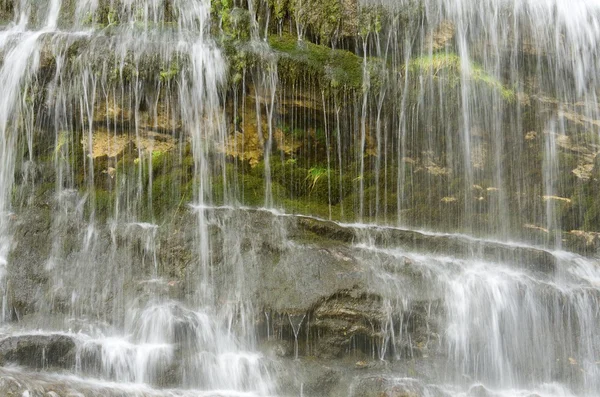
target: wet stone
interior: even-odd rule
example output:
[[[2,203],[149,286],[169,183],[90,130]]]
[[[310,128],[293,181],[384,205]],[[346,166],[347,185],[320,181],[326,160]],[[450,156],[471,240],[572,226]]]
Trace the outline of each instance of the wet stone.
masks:
[[[10,336],[0,340],[0,354],[3,358],[5,362],[18,364],[34,368],[57,367],[70,369],[75,363],[76,344],[72,336],[57,334],[51,334],[49,335],[26,335]]]

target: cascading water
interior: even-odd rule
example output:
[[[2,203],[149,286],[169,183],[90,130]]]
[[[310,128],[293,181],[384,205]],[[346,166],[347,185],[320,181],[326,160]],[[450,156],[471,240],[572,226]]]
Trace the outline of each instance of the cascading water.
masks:
[[[0,208],[0,275],[3,360],[38,370],[10,366],[0,370],[1,386],[21,392],[121,396],[201,396],[336,395],[369,396],[595,396],[600,389],[599,238],[600,110],[597,99],[599,83],[600,6],[595,0],[397,0],[226,0],[22,1],[0,5]]]
[[[438,289],[444,306],[445,319],[443,339],[427,341],[431,350],[438,342],[447,350],[448,357],[458,366],[461,376],[480,381],[493,388],[522,387],[536,388],[540,383],[553,381],[569,383],[579,392],[594,394],[599,382],[597,365],[598,339],[594,330],[598,321],[597,315],[598,291],[590,280],[591,273],[597,272],[596,264],[568,254],[556,253],[558,271],[552,278],[523,270],[518,260],[494,263],[479,259],[461,259],[456,257],[428,255],[400,250],[381,249],[367,244],[359,247],[382,256],[375,261],[374,276],[389,291],[385,294],[399,307],[408,303],[393,298],[407,288],[402,278],[394,275],[395,271],[407,262],[431,285]],[[404,341],[400,335],[395,344],[397,354]],[[394,328],[393,318],[389,327]],[[393,312],[402,312],[397,307]]]
[[[221,98],[227,67],[209,32],[210,1],[168,3],[128,2],[109,6],[92,2],[77,2],[71,21],[59,20],[60,10],[73,6],[53,1],[33,15],[30,3],[15,4],[15,23],[4,32],[2,135],[2,264],[5,268],[10,245],[8,221],[21,125],[46,123],[31,113],[26,96],[35,86],[42,54],[55,59],[45,97],[50,129],[54,128],[55,210],[50,223],[54,229],[74,228],[74,235],[55,233],[45,267],[51,277],[48,301],[39,302],[38,312],[52,315],[58,302],[65,299],[70,308],[63,326],[42,319],[34,321],[37,327],[52,328],[73,325],[87,331],[78,337],[76,372],[114,381],[141,384],[138,394],[148,393],[146,384],[183,387],[212,395],[269,395],[271,387],[261,355],[244,351],[251,339],[235,329],[248,308],[242,297],[232,297],[232,303],[219,308],[214,300],[207,213],[203,210],[212,195],[209,176],[214,149],[225,141]],[[181,305],[162,292],[173,284],[161,278],[157,253],[157,224],[141,221],[141,217],[154,222],[151,170],[157,154],[175,147],[171,134],[180,129],[190,138],[193,163],[193,193],[183,205],[193,202],[197,207],[196,250],[189,266],[196,293]],[[117,164],[97,172],[103,155],[132,150],[135,154],[137,169],[125,175]],[[166,95],[177,99],[164,114],[173,129],[162,132],[143,108],[154,105]],[[114,199],[99,212],[98,178],[106,180],[116,192]],[[145,81],[140,63],[154,61],[163,65],[159,78]],[[134,235],[136,255],[124,259],[119,251],[120,240]],[[123,282],[135,282],[141,294],[128,297]],[[129,124],[121,119],[120,106],[134,112]],[[170,77],[175,67],[182,69],[179,82],[171,86]],[[175,362],[178,366],[176,381],[164,379]],[[94,27],[98,18],[105,18],[107,25],[100,34]],[[80,146],[81,170],[71,160]],[[38,143],[28,142],[27,149],[31,158]],[[77,44],[88,48],[76,55],[70,53]],[[36,21],[45,10],[48,18],[41,26]],[[5,320],[14,314],[5,309]]]

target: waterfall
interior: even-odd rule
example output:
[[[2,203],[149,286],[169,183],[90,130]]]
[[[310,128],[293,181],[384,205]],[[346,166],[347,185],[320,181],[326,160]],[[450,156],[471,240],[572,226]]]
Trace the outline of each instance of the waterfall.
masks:
[[[81,393],[85,395],[186,396],[348,395],[353,396],[595,396],[600,388],[600,262],[600,104],[600,3],[595,0],[107,0],[6,0],[0,7],[0,354],[8,365],[0,369],[0,393],[14,381],[20,393]]]
[[[91,373],[102,379],[141,385],[179,386],[198,391],[220,390],[218,395],[269,395],[272,387],[261,354],[243,350],[252,347],[252,332],[241,319],[254,311],[237,289],[217,297],[212,272],[214,247],[209,240],[209,226],[215,222],[205,211],[213,197],[212,171],[225,165],[216,153],[227,141],[223,109],[223,95],[228,67],[209,30],[211,2],[126,2],[109,6],[91,2],[77,2],[76,12],[65,20],[66,6],[54,0],[38,11],[47,13],[45,23],[39,24],[40,14],[31,14],[30,3],[15,4],[15,24],[3,32],[3,95],[1,144],[2,148],[1,252],[4,281],[9,253],[12,187],[15,173],[27,173],[27,168],[15,171],[16,158],[24,152],[33,164],[38,145],[53,143],[54,191],[47,198],[52,201],[53,214],[48,226],[61,231],[51,235],[51,246],[44,268],[50,275],[50,289],[37,310],[50,316],[58,302],[68,302],[67,317],[82,319],[87,334],[79,341],[76,369],[82,375]],[[196,220],[194,254],[188,269],[195,294],[182,305],[163,292],[174,284],[163,278],[158,250],[158,224],[152,210],[161,204],[153,194],[153,169],[167,150],[190,150],[191,172],[188,200],[178,203],[184,207],[193,205]],[[122,173],[122,164],[106,163],[106,157],[122,156],[126,153],[135,156],[135,166]],[[140,253],[126,258],[120,257],[119,246],[132,236],[131,251]],[[176,383],[164,381],[170,366],[182,362]],[[7,308],[10,290],[3,286],[4,322],[16,314]],[[48,79],[48,93],[33,99],[39,79]],[[144,75],[143,64],[158,62],[157,76]],[[173,135],[184,133],[191,147],[177,147]],[[108,198],[96,189],[98,183],[108,185],[114,196]],[[133,282],[141,295],[127,295],[125,283]],[[27,132],[28,144],[25,150],[20,147],[24,127],[35,129]],[[37,104],[47,108],[44,117],[30,111]],[[35,187],[35,164],[31,165],[32,180],[25,183]],[[231,303],[219,308],[216,299],[230,299]],[[78,44],[87,47],[82,53],[72,54]],[[41,320],[37,326],[53,328],[48,321]],[[233,266],[242,266],[241,258],[234,258]],[[41,58],[51,59],[52,65],[43,65]],[[64,228],[72,228],[73,234],[65,235]],[[158,111],[166,120],[157,120]]]

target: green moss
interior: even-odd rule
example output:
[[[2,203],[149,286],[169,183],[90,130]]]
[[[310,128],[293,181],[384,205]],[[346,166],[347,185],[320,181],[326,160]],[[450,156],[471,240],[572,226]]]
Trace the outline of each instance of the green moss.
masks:
[[[119,23],[119,17],[117,9],[122,5],[116,2],[101,2],[93,15],[88,14],[84,20],[84,24],[89,25],[97,24],[100,27],[108,27],[116,25]]]
[[[397,208],[397,195],[393,192],[385,192],[380,187],[378,195],[375,185],[364,189],[363,204],[363,216],[368,217],[382,216],[387,215],[393,218],[396,214]],[[359,191],[356,190],[341,201],[345,210],[350,210],[357,213],[360,212],[360,198]]]
[[[229,41],[246,41],[250,39],[251,23],[251,18],[249,11],[235,6],[233,0],[213,0],[211,3],[211,13],[213,16],[213,20],[217,22],[216,28],[220,31],[221,35],[223,35],[222,40]]]
[[[344,88],[358,89],[362,88],[363,78],[363,59],[348,51],[340,50],[334,50],[328,47],[307,42],[298,42],[297,38],[288,34],[279,35],[273,35],[269,37],[269,44],[279,55],[280,74],[283,68],[283,75],[293,79],[303,74],[307,74],[318,78],[325,83],[329,83],[330,88],[346,87]],[[370,59],[370,64],[379,62]]]
[[[317,216],[324,218],[329,218],[330,212],[330,208],[329,204],[307,198],[302,198],[298,199],[286,199],[282,201],[281,205],[286,212]],[[351,209],[342,208],[342,205],[333,205],[331,208],[331,218],[335,220],[343,220],[354,219],[354,214]]]
[[[572,223],[570,229],[583,229],[589,231],[600,232],[600,190],[596,185],[596,181],[591,181],[578,188],[572,198],[572,208],[571,217],[576,219],[569,219]]]
[[[163,217],[167,214],[178,211],[182,205],[191,201],[193,197],[193,181],[190,180],[188,175],[180,168],[172,168],[170,172],[164,173],[156,178],[153,182],[152,187],[152,206],[155,217]]]
[[[5,23],[7,23],[11,21],[14,15],[14,5],[15,3],[11,1],[5,1],[0,3],[0,22]]]
[[[180,72],[179,66],[177,62],[177,60],[172,60],[170,64],[169,64],[167,68],[163,67],[161,68],[160,73],[160,81],[163,82],[169,82],[175,78]]]
[[[588,231],[600,232],[600,200],[598,200],[593,203],[585,213],[584,222],[584,229]]]
[[[63,130],[59,133],[54,151],[54,156],[57,156],[61,151],[61,150],[68,140],[68,132]]]
[[[308,170],[298,166],[292,162],[287,162],[283,163],[279,162],[273,162],[271,165],[271,176],[273,180],[284,187],[289,193],[288,197],[302,197],[307,195],[309,191]],[[260,163],[251,170],[252,174],[257,177],[264,177],[264,163]]]
[[[451,53],[435,53],[431,55],[415,58],[408,63],[408,73],[424,73],[432,75],[435,78],[444,78],[449,84],[453,86],[460,83],[461,75],[462,60],[457,54]],[[498,91],[505,100],[511,102],[515,100],[516,96],[514,91],[506,87],[497,79],[485,71],[482,66],[475,63],[470,63],[470,79],[477,83],[481,83],[486,87],[491,88]]]
[[[103,78],[106,70],[109,82],[114,85],[118,85],[136,83],[142,83],[148,85],[152,85],[159,82],[166,83],[170,82],[176,79],[184,68],[189,62],[189,58],[184,54],[178,53],[167,59],[163,58],[159,53],[146,53],[140,56],[137,56],[130,52],[121,57],[119,54],[111,53],[97,59],[97,62],[89,65],[89,58],[83,56],[80,60],[76,55],[78,50],[77,47],[71,56],[71,60],[74,64],[76,68],[84,68],[91,67],[96,75]]]
[[[230,24],[228,33],[237,40],[242,41],[246,41],[250,39],[251,23],[251,16],[248,10],[242,9],[243,8],[234,7],[231,11],[229,15],[229,20]]]
[[[362,7],[359,16],[359,34],[363,37],[365,37],[371,33],[379,33],[382,29],[383,21],[386,11],[384,7],[378,6],[373,6],[369,7]]]
[[[111,214],[114,207],[115,199],[115,194],[113,191],[109,191],[100,189],[95,189],[94,194],[94,198],[93,202],[95,205],[94,209],[97,217],[103,220],[109,217],[109,214]]]
[[[273,16],[276,21],[282,21],[285,16],[288,10],[289,1],[287,0],[268,0],[269,7],[271,7],[272,13]]]
[[[408,65],[409,72],[419,72],[436,73],[442,69],[447,69],[459,72],[461,60],[459,56],[453,53],[434,53],[433,55],[418,57],[411,60]]]
[[[484,83],[487,87],[492,88],[498,91],[504,100],[511,102],[515,100],[516,96],[514,91],[506,87],[497,79],[491,75],[484,71],[482,67],[478,65],[472,65],[471,73],[471,77],[474,81]]]
[[[212,184],[213,202],[216,204],[223,204],[231,200],[236,201],[245,206],[255,206],[259,207],[265,205],[265,181],[264,177],[251,174],[247,174],[235,173],[230,166],[226,171],[227,184],[224,180],[222,175],[215,178]],[[274,180],[271,187],[273,199],[276,203],[281,202],[288,194],[287,190],[281,185]],[[235,191],[227,191],[226,187],[231,187],[231,180],[237,180]]]
[[[124,62],[122,65],[116,66],[111,69],[109,77],[110,81],[116,82],[117,81],[126,82],[130,82],[139,76],[139,72],[137,66],[130,62]]]

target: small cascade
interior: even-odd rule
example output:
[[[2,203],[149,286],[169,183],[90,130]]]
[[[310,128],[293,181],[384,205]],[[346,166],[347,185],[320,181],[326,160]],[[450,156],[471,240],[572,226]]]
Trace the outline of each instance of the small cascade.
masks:
[[[307,314],[288,314],[288,319],[293,331],[294,337],[294,356],[297,361],[299,356],[298,353],[298,348],[299,350],[298,341],[298,336],[303,322]]]
[[[7,30],[3,31],[0,39],[1,51],[5,54],[0,74],[0,80],[3,87],[3,98],[0,104],[0,148],[3,164],[0,174],[0,279],[2,285],[2,321],[5,321],[8,315],[6,304],[6,288],[4,281],[10,245],[8,226],[10,215],[12,186],[14,181],[17,134],[13,131],[14,125],[20,121],[18,116],[23,99],[22,85],[29,83],[28,78],[39,67],[41,44],[38,39],[46,32],[50,32],[55,28],[57,15],[56,8],[61,4],[55,0],[45,26],[41,30],[36,32],[24,31],[24,20],[28,17],[24,12],[20,17],[19,23]],[[15,44],[13,40],[21,34],[25,35]]]
[[[552,120],[545,138],[544,163],[543,169],[544,179],[544,192],[546,228],[549,232],[555,235],[553,245],[559,248],[561,243],[560,232],[560,221],[557,215],[559,211],[561,198],[557,196],[558,183],[559,161],[557,154],[557,145],[556,140],[565,135],[557,131],[556,121]]]
[[[404,299],[411,295],[412,285],[406,285],[404,273],[415,271],[428,287],[433,300],[441,300],[444,320],[436,344],[447,352],[448,358],[456,367],[458,379],[465,376],[484,381],[487,387],[505,388],[509,386],[529,385],[533,381],[559,381],[558,373],[570,377],[573,371],[578,371],[586,391],[595,390],[600,380],[595,362],[600,346],[595,335],[598,319],[595,308],[600,297],[598,289],[594,285],[594,273],[598,271],[597,263],[576,255],[563,252],[551,253],[557,262],[555,273],[542,273],[529,271],[515,258],[506,262],[491,262],[475,257],[464,259],[377,247],[370,244],[361,244],[357,247],[368,252],[375,258],[372,262],[375,280],[393,304],[392,311],[396,315],[405,311],[407,303]],[[394,343],[390,348],[399,349],[405,341],[392,335],[391,327],[384,332]],[[541,361],[549,364],[540,366]]]
[[[85,338],[80,345],[77,358],[80,370],[85,375],[96,375],[108,381],[148,384],[158,386],[174,386],[178,385],[195,390],[244,390],[253,395],[264,395],[270,393],[262,381],[266,375],[266,369],[260,362],[260,355],[248,352],[242,352],[226,330],[216,327],[218,323],[207,314],[186,309],[174,302],[152,303],[142,310],[133,310],[130,316],[132,320],[126,327],[126,338],[113,337],[93,338]]]

